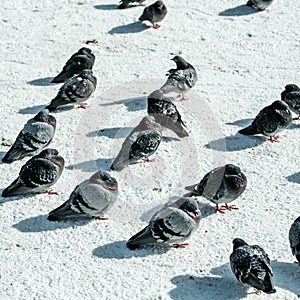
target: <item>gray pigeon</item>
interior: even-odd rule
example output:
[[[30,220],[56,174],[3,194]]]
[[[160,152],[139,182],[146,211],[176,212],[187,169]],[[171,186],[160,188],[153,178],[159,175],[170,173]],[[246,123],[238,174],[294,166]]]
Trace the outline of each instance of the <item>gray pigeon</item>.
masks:
[[[81,104],[79,107],[86,108],[83,102],[89,98],[94,91],[96,87],[97,83],[97,79],[93,74],[92,70],[83,70],[80,74],[71,78],[67,80],[60,89],[57,95],[46,108],[50,111],[54,111],[58,107],[65,105],[74,104]]]
[[[154,214],[149,223],[146,227],[129,239],[127,243],[127,247],[132,250],[140,248],[147,245],[166,245],[173,244],[173,247],[177,248],[181,248],[187,245],[186,243],[181,243],[184,241],[197,229],[201,218],[201,214],[198,203],[195,199],[187,198],[181,198],[173,202],[167,203],[161,210]]]
[[[161,88],[164,94],[172,92],[179,93],[182,100],[185,99],[184,93],[191,89],[196,83],[198,79],[197,74],[195,68],[181,57],[176,55],[172,60],[176,63],[177,67],[176,69],[170,69],[166,75],[168,78],[165,84]]]
[[[157,23],[160,22],[165,18],[165,17],[167,13],[167,9],[163,1],[156,1],[156,2],[150,5],[145,8],[142,15],[140,16],[139,21],[144,22],[144,21],[148,21],[153,24],[153,28],[157,29],[161,26]]]
[[[119,4],[118,9],[124,9],[128,7],[131,3],[137,3],[141,6],[143,6],[146,4],[142,3],[146,0],[120,0],[120,6]]]
[[[109,210],[113,206],[117,199],[118,195],[118,185],[117,180],[108,173],[103,171],[98,171],[89,178],[78,185],[71,194],[68,200],[60,206],[49,213],[48,218],[49,221],[59,221],[67,219],[82,219],[95,218],[104,219],[103,214]]]
[[[137,127],[135,127],[127,137],[123,143],[120,152],[114,160],[110,168],[112,170],[119,171],[130,164],[137,162],[140,158],[146,161],[151,161],[147,158],[155,153],[157,149],[160,144],[162,138],[161,134],[162,128],[155,120],[152,116],[148,116],[143,118]]]
[[[182,121],[181,116],[177,109],[175,104],[169,98],[165,96],[160,89],[151,93],[148,97],[148,106],[147,110],[148,114],[154,117],[156,122],[162,126],[168,128],[174,132],[181,138],[189,136],[189,135],[185,128],[185,123]]]
[[[289,109],[287,104],[282,101],[277,100],[270,105],[262,109],[255,118],[251,124],[251,125],[243,129],[239,130],[239,133],[246,135],[262,134],[269,137],[270,142],[276,142],[280,136],[276,135],[283,130],[291,123],[292,119],[292,115]]]
[[[258,290],[268,294],[275,293],[276,291],[273,284],[272,280],[273,274],[272,269],[270,264],[270,260],[264,249],[257,245],[249,245],[243,240],[239,238],[235,238],[233,241],[233,251],[230,256],[230,262],[232,271],[237,279],[237,280]]]
[[[64,168],[64,160],[62,156],[58,155],[58,151],[54,149],[45,149],[40,153],[32,158],[23,165],[16,180],[14,180],[12,184],[3,190],[2,197],[9,197],[18,195],[22,195],[30,193],[40,193],[47,192],[50,194],[56,194],[48,189],[54,184],[55,184],[61,175]]]
[[[61,83],[77,74],[80,74],[83,70],[88,69],[92,69],[94,64],[95,58],[94,54],[93,54],[91,49],[84,47],[80,49],[79,48],[78,52],[74,53],[71,57],[66,63],[61,72],[54,78],[53,77],[52,83]]]
[[[258,10],[261,11],[265,10],[268,6],[270,6],[273,1],[274,0],[249,0],[246,4],[246,5]]]
[[[216,204],[216,211],[223,213],[225,209],[231,210],[232,209],[238,209],[233,205],[229,205],[226,203],[233,201],[239,197],[243,193],[246,188],[247,184],[247,179],[245,175],[240,168],[232,164],[228,164],[214,169],[206,174],[200,182],[199,184],[195,185],[193,191],[185,196],[201,196]],[[220,203],[225,203],[225,206],[219,207]]]
[[[56,125],[56,118],[49,114],[49,112],[46,108],[38,113],[35,117],[31,119],[27,122],[22,130],[17,137],[16,140],[9,150],[2,159],[2,163],[11,163],[16,160],[19,160],[27,156],[31,156],[36,154],[49,145],[54,136]]]
[[[290,230],[289,231],[289,240],[292,253],[296,258],[300,266],[300,215],[294,222],[291,226]]]
[[[281,100],[285,102],[289,107],[289,109],[298,115],[298,117],[297,118],[293,118],[293,120],[299,120],[300,118],[300,89],[297,85],[293,84],[289,84],[285,86],[285,90],[281,93]]]

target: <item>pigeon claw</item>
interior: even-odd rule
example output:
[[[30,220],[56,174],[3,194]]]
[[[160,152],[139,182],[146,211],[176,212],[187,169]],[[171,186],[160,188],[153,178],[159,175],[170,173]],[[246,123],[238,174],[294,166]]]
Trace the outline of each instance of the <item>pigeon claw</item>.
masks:
[[[215,207],[216,211],[217,214],[217,212],[224,213],[225,208],[223,207],[219,207],[218,203],[217,205],[216,203],[216,209]]]
[[[176,97],[179,98],[180,101],[182,101],[186,100],[186,98],[184,94],[180,94]]]
[[[44,192],[47,193],[49,195],[53,195],[54,194],[58,195],[58,193],[51,190],[52,189],[48,189]]]
[[[190,244],[186,243],[181,243],[179,244],[173,244],[172,247],[176,249],[180,248],[184,248],[188,245]]]
[[[87,107],[87,103],[82,103],[77,107],[79,108],[86,109]]]
[[[300,114],[298,117],[292,118],[292,120],[300,120]]]
[[[155,23],[153,25],[154,30],[155,29],[157,29],[161,27],[159,24]]]
[[[155,160],[156,159],[142,158],[141,159],[142,161],[147,162],[154,162]]]
[[[139,3],[138,6],[145,7],[146,6],[145,3]]]
[[[275,135],[277,136],[271,136],[269,139],[269,140],[271,143],[278,142],[279,135]]]
[[[224,206],[221,207],[224,208],[230,211],[233,210],[238,210],[239,208],[235,206],[237,205],[228,205],[226,202]]]
[[[108,220],[108,218],[103,216],[98,216],[94,218],[97,220]]]

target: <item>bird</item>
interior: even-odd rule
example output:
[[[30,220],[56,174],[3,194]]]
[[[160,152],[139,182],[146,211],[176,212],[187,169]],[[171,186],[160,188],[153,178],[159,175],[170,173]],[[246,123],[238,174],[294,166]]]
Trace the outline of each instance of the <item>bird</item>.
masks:
[[[295,120],[299,120],[300,118],[300,89],[297,85],[293,84],[289,84],[285,86],[285,90],[281,93],[281,100],[285,102],[289,107],[290,110],[298,115],[298,117],[292,119]]]
[[[147,109],[148,115],[153,116],[156,122],[160,124],[161,126],[169,129],[173,131],[181,138],[189,136],[189,135],[185,128],[186,126],[184,122],[182,121],[181,116],[175,104],[171,100],[171,99],[167,97],[163,94],[162,90],[158,89],[151,93],[148,97],[148,104]]]
[[[300,264],[300,215],[293,223],[290,228],[289,233],[289,240],[292,253],[296,258],[298,262],[299,266]]]
[[[272,269],[270,264],[270,260],[264,249],[257,245],[248,245],[243,239],[239,238],[235,238],[233,241],[233,251],[230,256],[230,263],[232,271],[237,279],[237,280],[258,290],[268,294],[275,293],[276,291],[273,284],[272,280],[273,274]]]
[[[271,142],[276,142],[280,136],[276,135],[283,130],[291,123],[292,119],[292,115],[286,103],[279,100],[275,100],[271,105],[267,106],[261,110],[252,122],[251,125],[243,129],[239,130],[239,134],[240,133],[244,135],[248,135],[263,134],[264,136],[268,136]]]
[[[124,9],[128,7],[131,3],[138,3],[139,6],[145,6],[145,4],[143,2],[146,0],[120,0],[120,6],[119,4],[118,9]]]
[[[270,6],[273,1],[274,0],[250,0],[245,4],[248,6],[258,10],[261,11],[265,10],[268,6]]]
[[[167,13],[167,9],[163,1],[156,1],[156,2],[146,7],[145,8],[142,14],[139,18],[140,23],[141,22],[148,21],[151,23],[152,23],[154,29],[157,29],[161,26],[157,23],[160,22],[165,18],[165,17]]]
[[[147,245],[152,246],[156,245],[167,246],[171,244],[175,248],[183,248],[189,244],[183,242],[197,229],[201,218],[201,214],[198,203],[195,199],[182,197],[176,200],[177,201],[167,203],[164,207],[153,215],[148,225],[143,229],[128,240],[127,247],[131,250],[135,250]]]
[[[145,116],[140,122],[130,133],[122,144],[120,152],[114,160],[110,168],[111,170],[120,171],[125,167],[136,162],[140,159],[147,161],[154,161],[149,159],[149,156],[153,155],[156,151],[161,142],[162,136],[161,132],[162,130],[160,124],[156,123],[154,118],[151,116]]]
[[[64,105],[73,104],[80,104],[80,107],[86,108],[86,103],[82,103],[89,98],[96,88],[97,82],[96,78],[93,74],[92,70],[88,69],[84,70],[78,75],[68,79],[59,90],[57,95],[46,108],[51,112],[55,110],[59,107]]]
[[[31,119],[26,123],[24,127],[18,135],[14,143],[9,150],[2,159],[2,163],[11,163],[14,161],[19,160],[25,157],[34,155],[38,153],[49,145],[54,136],[55,131],[56,127],[56,120],[54,116],[50,115],[48,110],[44,109],[38,113],[35,117]]]
[[[66,63],[62,70],[57,76],[53,78],[51,82],[54,83],[61,83],[86,69],[92,69],[95,61],[95,56],[92,52],[92,50],[86,47],[84,47],[80,49],[79,48],[78,52],[74,53]]]
[[[69,197],[69,199],[60,206],[49,213],[47,219],[50,221],[57,221],[68,220],[97,218],[98,219],[105,219],[103,216],[116,202],[118,195],[118,181],[107,172],[99,170],[90,177],[89,179],[84,181],[77,185]]]
[[[235,209],[239,209],[234,205],[228,205],[229,202],[233,201],[239,197],[245,190],[247,185],[247,178],[240,168],[232,164],[228,164],[216,168],[207,173],[200,182],[194,186],[192,192],[184,196],[192,197],[190,196],[201,196],[216,204],[216,212],[224,213],[225,208],[229,210]],[[220,206],[218,205],[225,202],[225,206]]]
[[[177,55],[171,59],[176,63],[176,69],[170,69],[167,73],[168,78],[165,84],[161,88],[164,94],[172,92],[179,93],[179,97],[183,100],[185,99],[184,93],[194,87],[198,79],[197,73],[194,67],[183,58]]]
[[[64,159],[59,153],[56,149],[47,148],[42,151],[37,155],[34,156],[25,163],[20,170],[18,178],[13,181],[8,187],[4,189],[2,193],[2,197],[9,197],[18,195],[22,195],[30,193],[39,193],[48,192],[48,194],[57,194],[49,190],[50,186],[54,185],[60,177],[63,171],[64,167]]]

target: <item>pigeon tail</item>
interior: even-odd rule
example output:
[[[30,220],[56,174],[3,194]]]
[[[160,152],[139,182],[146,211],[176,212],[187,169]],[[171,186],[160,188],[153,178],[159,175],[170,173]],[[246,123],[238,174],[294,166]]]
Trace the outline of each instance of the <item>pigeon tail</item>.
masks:
[[[9,197],[18,195],[23,193],[25,187],[24,186],[17,178],[13,183],[2,191],[2,197]]]
[[[261,133],[257,130],[256,126],[255,126],[251,124],[251,125],[245,128],[238,131],[240,133],[244,135],[253,135]]]
[[[144,228],[129,239],[126,245],[130,250],[134,250],[138,249],[143,245],[138,241],[140,240],[142,241],[144,237],[143,236],[148,227],[147,226]]]
[[[300,264],[300,254],[298,254],[297,253],[296,258]]]
[[[66,205],[66,202],[60,206],[53,210],[49,213],[47,219],[50,221],[60,221],[67,218],[70,218],[79,216],[79,213],[75,213],[71,210],[70,205]]]
[[[116,8],[121,9],[125,9],[126,7],[127,6],[123,3],[121,4]]]
[[[17,149],[14,144],[11,148],[5,155],[2,159],[3,164],[4,163],[8,163],[8,164],[13,162],[14,161],[22,158],[20,154],[18,149]]]
[[[73,77],[69,74],[64,72],[66,71],[61,71],[63,72],[60,72],[57,76],[52,79],[51,83],[62,83],[68,79],[68,78]]]

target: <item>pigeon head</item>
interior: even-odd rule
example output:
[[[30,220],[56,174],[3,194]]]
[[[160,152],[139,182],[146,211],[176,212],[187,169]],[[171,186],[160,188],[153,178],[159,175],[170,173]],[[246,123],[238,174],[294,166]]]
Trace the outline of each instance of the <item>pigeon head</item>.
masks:
[[[92,52],[92,50],[91,49],[86,47],[82,47],[82,48],[78,50],[78,54],[81,54],[79,55],[84,54],[91,54]]]
[[[161,12],[163,9],[165,5],[164,5],[163,1],[156,1],[154,5],[155,9]]]
[[[285,86],[285,91],[288,92],[299,91],[300,89],[297,85],[293,84],[289,84]]]
[[[83,79],[88,79],[90,81],[96,86],[97,82],[96,77],[93,76],[93,71],[90,69],[85,69],[80,73],[80,77],[85,78]]]
[[[241,169],[238,167],[232,164],[226,164],[225,167],[225,175],[237,175],[241,173]]]
[[[159,101],[163,99],[164,97],[164,95],[161,89],[160,89],[153,91],[148,97],[148,101],[150,100],[155,101]]]
[[[299,222],[300,224],[300,216],[293,222],[298,223]]]
[[[55,149],[47,148],[40,152],[39,156],[42,157],[46,158],[50,158],[54,156],[56,156],[60,153]]]
[[[118,184],[116,179],[112,177],[109,173],[103,171],[99,171],[93,175],[92,176],[90,179],[91,182],[102,185],[103,187],[108,189],[111,190],[118,190]]]
[[[240,168],[232,164],[228,164],[226,165],[225,166],[225,172],[224,176],[226,181],[226,184],[229,189],[233,191],[237,191],[239,192],[238,195],[240,195],[245,189],[247,185],[247,179],[245,175],[241,170]]]
[[[183,58],[179,56],[175,56],[175,57],[170,60],[172,60],[176,63],[177,67],[177,69],[185,69],[189,67],[189,63],[186,62]]]
[[[288,106],[285,102],[278,100],[276,101],[274,101],[271,105],[272,108],[274,109],[275,113],[279,115],[285,119],[289,119],[292,120],[292,116]]]
[[[40,111],[33,119],[37,121],[44,122],[49,124],[53,126],[54,127],[56,127],[56,118],[51,115],[49,115],[49,110],[47,109],[43,109],[45,110]]]
[[[247,245],[248,245],[243,239],[239,238],[235,238],[232,243],[233,243],[233,250],[234,250],[242,246]]]
[[[141,121],[145,120],[144,121],[146,125],[149,130],[156,130],[161,132],[162,130],[162,128],[160,124],[158,123],[156,123],[155,118],[152,116],[147,116]]]
[[[199,223],[201,218],[201,214],[197,200],[190,198],[182,198],[183,202],[183,204],[178,208],[185,212],[198,223]]]

